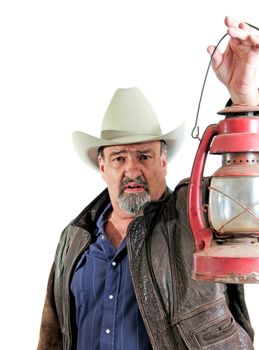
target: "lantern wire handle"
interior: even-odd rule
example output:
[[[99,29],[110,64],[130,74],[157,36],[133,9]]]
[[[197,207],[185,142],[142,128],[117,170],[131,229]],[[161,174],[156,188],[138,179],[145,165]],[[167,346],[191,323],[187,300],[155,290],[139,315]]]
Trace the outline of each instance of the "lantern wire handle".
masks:
[[[215,47],[211,55],[209,63],[206,71],[205,76],[202,87],[198,104],[198,106],[195,121],[195,123],[191,133],[192,138],[197,139],[200,141],[199,132],[198,120],[199,116],[200,108],[204,90],[208,74],[211,64],[215,52],[219,45],[222,41],[228,34],[226,32],[221,38]],[[194,133],[196,130],[196,134],[194,136]]]
[[[222,41],[228,34],[229,33],[225,33],[221,38],[215,47],[211,55],[210,59],[205,75],[201,91],[199,100],[198,105],[195,121],[195,123],[191,133],[192,138],[197,139],[200,141],[199,130],[198,121],[201,103],[205,86],[207,79],[208,74],[211,64],[212,60],[216,50]],[[245,22],[246,24],[255,29],[259,31],[259,28],[249,23]],[[196,134],[194,134],[195,132],[196,130]]]

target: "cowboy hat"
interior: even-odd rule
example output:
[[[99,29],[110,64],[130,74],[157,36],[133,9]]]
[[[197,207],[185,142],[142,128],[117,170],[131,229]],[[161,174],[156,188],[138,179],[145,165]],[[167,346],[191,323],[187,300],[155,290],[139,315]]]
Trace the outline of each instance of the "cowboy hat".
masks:
[[[95,137],[79,131],[73,132],[73,142],[75,150],[81,159],[88,165],[97,170],[98,168],[98,149],[103,146],[107,146],[127,144],[140,143],[159,140],[164,140],[167,145],[167,155],[169,161],[174,156],[180,147],[183,141],[185,132],[184,122],[167,134],[163,134],[156,116],[151,106],[145,97],[137,87],[122,89],[117,89],[107,109],[102,122],[100,138]]]

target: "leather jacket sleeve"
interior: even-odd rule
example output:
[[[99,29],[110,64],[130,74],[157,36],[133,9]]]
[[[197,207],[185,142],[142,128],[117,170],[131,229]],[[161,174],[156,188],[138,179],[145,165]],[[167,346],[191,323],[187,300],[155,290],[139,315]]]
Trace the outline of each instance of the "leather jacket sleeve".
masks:
[[[250,320],[248,310],[246,305],[245,298],[244,285],[234,284],[228,284],[227,287],[227,296],[229,308],[236,321],[243,327],[251,339],[253,342],[254,340],[254,331],[250,322]]]
[[[54,277],[55,273],[54,269],[54,265],[53,263],[49,277],[46,296],[43,311],[40,330],[40,335],[37,350],[63,350],[62,341],[62,335],[56,309],[54,298]]]

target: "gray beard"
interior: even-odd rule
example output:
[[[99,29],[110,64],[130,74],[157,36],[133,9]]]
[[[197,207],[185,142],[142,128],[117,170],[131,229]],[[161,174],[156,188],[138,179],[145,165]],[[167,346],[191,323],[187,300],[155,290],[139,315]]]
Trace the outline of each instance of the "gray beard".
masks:
[[[136,215],[138,213],[145,203],[150,202],[151,198],[147,191],[144,192],[139,194],[134,193],[130,194],[128,194],[122,193],[119,197],[119,205],[121,209],[131,214],[135,214]]]

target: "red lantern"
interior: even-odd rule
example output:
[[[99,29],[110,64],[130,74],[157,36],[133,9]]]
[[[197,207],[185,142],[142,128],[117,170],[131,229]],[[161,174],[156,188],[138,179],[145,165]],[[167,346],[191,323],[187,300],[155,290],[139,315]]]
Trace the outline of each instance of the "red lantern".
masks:
[[[259,107],[241,105],[228,107],[218,113],[225,115],[225,119],[216,124],[208,126],[201,140],[193,165],[189,188],[188,209],[189,220],[195,241],[196,250],[193,261],[193,278],[199,280],[209,280],[230,283],[259,283],[259,116]],[[207,205],[202,202],[203,173],[208,152],[212,154],[222,154],[222,166],[212,175],[209,187],[209,200]]]

